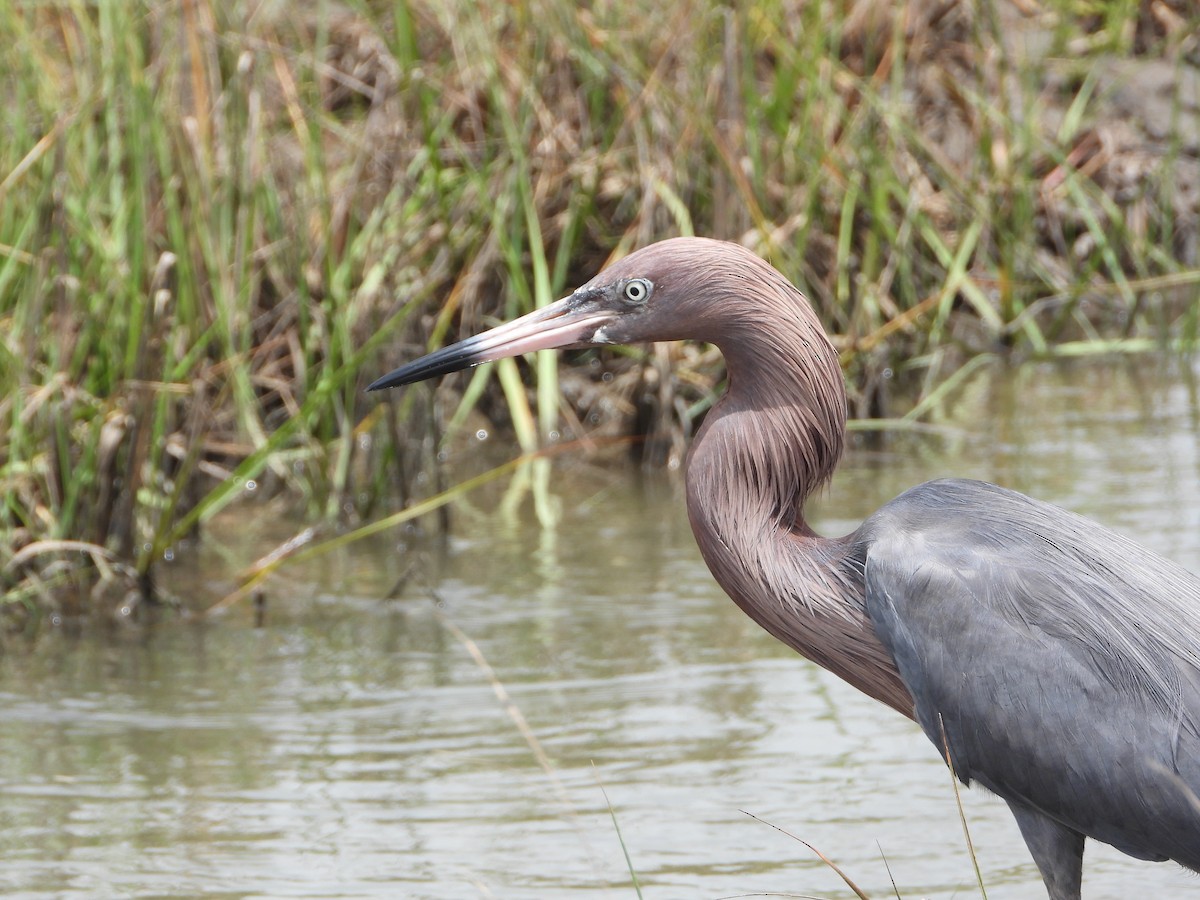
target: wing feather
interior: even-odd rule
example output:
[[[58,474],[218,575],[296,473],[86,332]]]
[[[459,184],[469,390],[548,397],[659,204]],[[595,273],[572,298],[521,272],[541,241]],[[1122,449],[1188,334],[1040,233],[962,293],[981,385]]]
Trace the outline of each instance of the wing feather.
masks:
[[[864,523],[866,602],[877,635],[893,656],[914,701],[921,728],[941,749],[943,729],[956,773],[1008,799],[1033,807],[1076,830],[1107,842],[1132,855],[1161,860],[1163,851],[1187,866],[1200,866],[1200,578],[1117,534],[1064,510],[982,482],[947,480],[925,484],[897,498]]]

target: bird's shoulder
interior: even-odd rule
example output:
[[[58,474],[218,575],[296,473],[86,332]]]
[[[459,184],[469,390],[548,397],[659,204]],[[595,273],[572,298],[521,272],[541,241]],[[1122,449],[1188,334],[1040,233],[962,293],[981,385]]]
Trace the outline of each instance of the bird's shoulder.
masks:
[[[913,622],[930,615],[942,622],[956,614],[1022,632],[1072,641],[1088,639],[1175,654],[1200,667],[1200,577],[1105,526],[1062,508],[989,483],[959,479],[945,479],[922,484],[897,497],[864,522],[856,537],[869,593],[874,589],[876,604],[893,607]]]
[[[1098,579],[1106,584],[1131,586],[1164,594],[1184,592],[1200,604],[1200,578],[1129,538],[1097,522],[1063,508],[988,482],[947,478],[916,485],[886,504],[864,522],[857,535],[866,556],[901,568],[933,562],[970,569],[1000,567],[989,574],[1019,571],[1029,584],[1041,587],[1034,573],[1041,571],[1047,580],[1061,584],[1063,578]]]
[[[1143,702],[1200,734],[1200,577],[1110,529],[1064,509],[991,484],[962,480],[942,480],[919,485],[885,506],[860,529],[867,611],[881,640],[894,656],[912,693],[947,689],[949,673],[972,670],[977,688],[985,683],[1005,692],[1018,669],[1024,669],[1031,685],[1042,671],[1061,679],[1054,689],[1070,694],[1113,690]]]

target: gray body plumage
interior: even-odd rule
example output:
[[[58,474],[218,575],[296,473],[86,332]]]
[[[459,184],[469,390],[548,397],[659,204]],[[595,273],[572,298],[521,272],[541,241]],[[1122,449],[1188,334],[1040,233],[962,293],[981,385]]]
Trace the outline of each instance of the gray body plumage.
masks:
[[[1056,507],[980,481],[942,480],[915,487],[878,510],[851,536],[853,565],[862,565],[868,614],[913,698],[916,719],[932,742],[948,746],[955,773],[966,783],[976,782],[1006,799],[1020,818],[1045,818],[1039,825],[1081,851],[1085,834],[1144,860],[1168,859],[1200,870],[1200,729],[1196,720],[1200,705],[1200,579],[1108,529]],[[1031,846],[1040,868],[1054,870],[1054,857]]]
[[[715,343],[725,355],[730,387],[705,419],[688,457],[688,516],[706,564],[728,595],[767,632],[874,698],[916,720],[964,781],[981,785],[1007,800],[1053,900],[1079,900],[1084,836],[1104,841],[1139,859],[1174,861],[1200,869],[1200,579],[1090,520],[993,485],[961,480],[932,481],[900,495],[843,538],[820,537],[804,521],[804,501],[831,477],[843,448],[846,402],[838,356],[804,296],[770,265],[738,245],[687,237],[654,244],[620,260],[567,298],[506,325],[431,354],[374,382],[371,390],[403,384],[499,358],[547,348],[695,338]]]

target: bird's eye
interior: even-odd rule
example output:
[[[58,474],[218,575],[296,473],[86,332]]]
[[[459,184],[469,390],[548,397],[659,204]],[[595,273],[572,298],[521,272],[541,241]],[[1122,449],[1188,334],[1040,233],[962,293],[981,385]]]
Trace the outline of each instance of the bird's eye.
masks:
[[[638,304],[645,302],[649,298],[652,288],[652,284],[644,279],[639,278],[628,281],[624,288],[624,297],[628,302]]]

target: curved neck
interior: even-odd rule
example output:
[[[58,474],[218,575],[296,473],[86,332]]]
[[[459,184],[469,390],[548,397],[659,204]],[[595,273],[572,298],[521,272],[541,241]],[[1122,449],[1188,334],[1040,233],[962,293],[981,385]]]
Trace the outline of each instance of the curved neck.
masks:
[[[804,519],[804,503],[833,473],[844,444],[845,396],[837,355],[805,302],[802,315],[773,320],[770,329],[732,326],[719,345],[727,359],[730,388],[709,415],[694,442],[688,463],[687,496],[689,517],[702,554],[718,583],[745,612],[770,634],[865,692],[911,717],[912,703],[887,652],[878,641],[866,613],[862,554],[854,538],[826,539],[811,531]]]
[[[843,453],[846,416],[846,397],[836,352],[822,332],[819,344],[785,332],[753,337],[744,336],[721,347],[727,363],[729,387],[698,439],[698,443],[705,437],[725,445],[715,462],[727,478],[746,481],[742,489],[760,496],[763,513],[782,526],[808,530],[802,517],[806,498],[829,481]]]
[[[713,338],[726,359],[729,389],[709,415],[694,442],[688,477],[706,498],[725,497],[721,507],[745,522],[747,516],[762,526],[811,534],[803,518],[804,503],[811,494],[829,481],[840,459],[844,444],[847,402],[838,355],[805,298],[782,278],[755,308],[734,308]]]
[[[748,613],[772,632],[753,601],[764,594],[794,596],[801,607],[827,606],[835,610],[845,585],[828,583],[830,554],[837,555],[839,542],[817,536],[804,520],[804,504],[812,492],[829,480],[840,457],[844,438],[845,406],[844,389],[834,349],[821,331],[818,343],[797,333],[788,334],[785,327],[739,333],[735,325],[721,345],[729,375],[729,389],[706,418],[693,444],[688,462],[687,493],[689,516],[702,553],[719,582]],[[813,374],[814,364],[826,367]],[[800,348],[812,355],[803,359]]]

